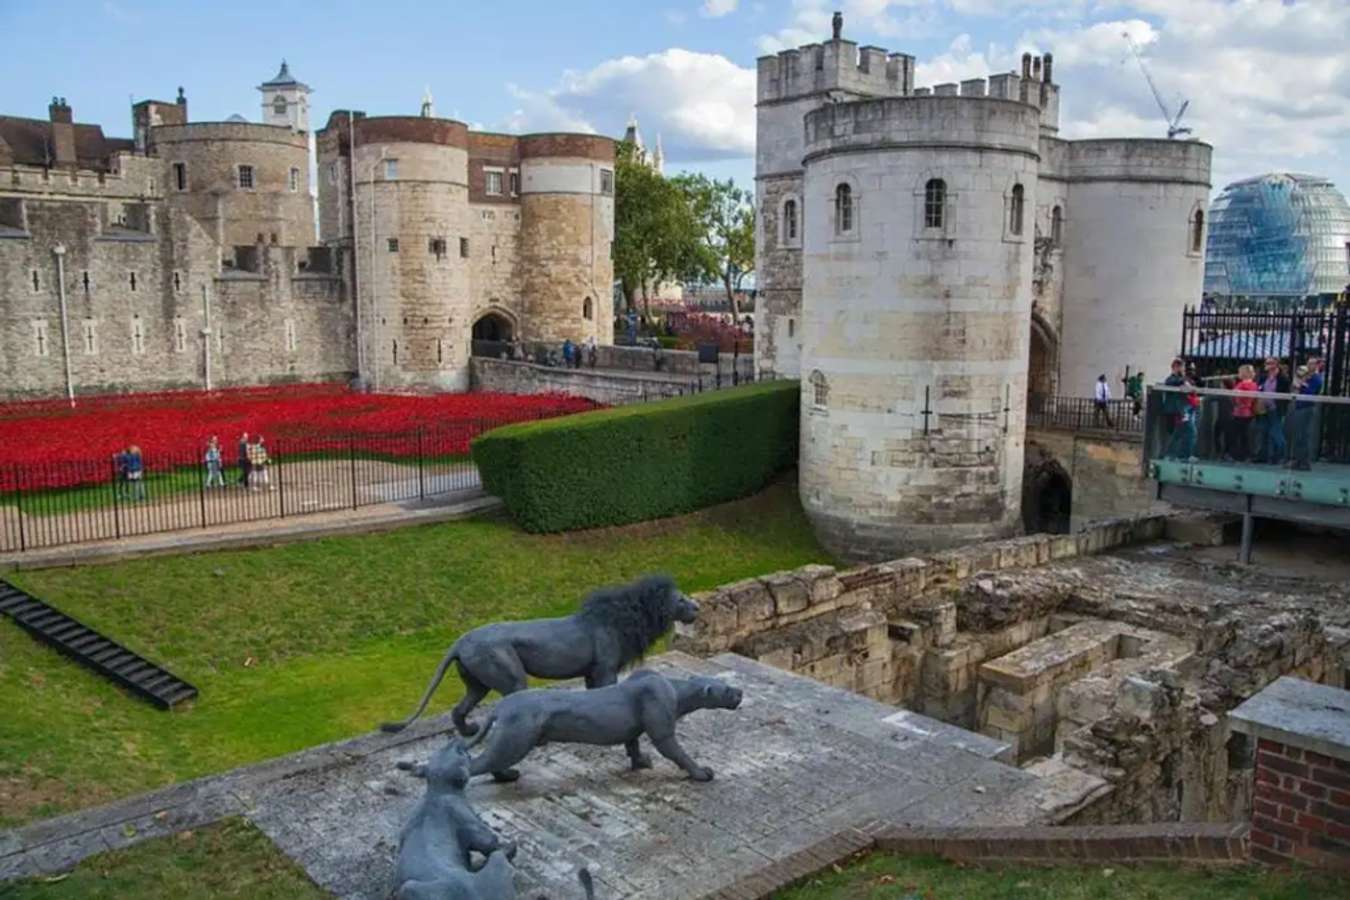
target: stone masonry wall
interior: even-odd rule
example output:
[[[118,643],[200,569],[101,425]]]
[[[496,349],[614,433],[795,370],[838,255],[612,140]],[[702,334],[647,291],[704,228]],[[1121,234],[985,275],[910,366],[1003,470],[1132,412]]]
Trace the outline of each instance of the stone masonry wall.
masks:
[[[1038,428],[1027,430],[1024,467],[1028,476],[1049,462],[1056,463],[1071,478],[1072,490],[1070,530],[1078,529],[1096,520],[1161,512],[1166,505],[1156,500],[1151,482],[1144,478],[1140,465],[1140,441],[1132,437],[1103,437],[1055,429]]]

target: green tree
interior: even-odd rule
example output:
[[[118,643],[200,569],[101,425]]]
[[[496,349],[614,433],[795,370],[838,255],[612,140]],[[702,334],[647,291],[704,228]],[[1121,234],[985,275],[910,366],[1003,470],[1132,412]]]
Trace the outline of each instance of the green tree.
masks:
[[[651,287],[690,271],[700,250],[699,223],[684,192],[645,163],[630,142],[621,142],[618,149],[615,171],[615,238],[613,251],[615,276],[621,283],[627,309],[634,309],[639,292],[644,300],[644,314]]]
[[[755,260],[753,194],[734,185],[734,180],[719,181],[700,174],[683,174],[673,180],[686,197],[698,225],[699,246],[691,261],[697,274],[706,280],[716,280],[723,285],[733,316],[740,318],[736,296],[746,276],[753,271]]]

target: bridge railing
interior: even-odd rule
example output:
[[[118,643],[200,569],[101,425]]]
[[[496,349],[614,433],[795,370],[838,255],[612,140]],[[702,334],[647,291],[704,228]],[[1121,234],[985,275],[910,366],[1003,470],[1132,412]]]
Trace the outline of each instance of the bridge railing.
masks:
[[[1076,431],[1102,431],[1123,435],[1142,435],[1144,431],[1144,415],[1143,404],[1128,398],[1100,402],[1090,397],[1074,397],[1054,395],[1029,394],[1027,405],[1027,425],[1031,427],[1064,429]]]

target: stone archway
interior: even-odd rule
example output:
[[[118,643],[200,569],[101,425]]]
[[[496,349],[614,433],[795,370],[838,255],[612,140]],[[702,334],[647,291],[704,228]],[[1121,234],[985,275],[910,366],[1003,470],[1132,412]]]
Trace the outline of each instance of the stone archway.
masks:
[[[1072,494],[1072,477],[1059,462],[1047,456],[1042,457],[1024,471],[1022,512],[1024,529],[1028,534],[1039,533],[1065,534],[1071,532]]]
[[[1029,348],[1029,359],[1027,379],[1027,392],[1029,397],[1051,397],[1057,392],[1058,358],[1059,349],[1057,336],[1052,328],[1038,316],[1033,314],[1031,321]]]
[[[472,339],[476,341],[511,341],[514,336],[514,324],[507,316],[495,311],[489,311],[478,318],[474,323],[472,329]]]

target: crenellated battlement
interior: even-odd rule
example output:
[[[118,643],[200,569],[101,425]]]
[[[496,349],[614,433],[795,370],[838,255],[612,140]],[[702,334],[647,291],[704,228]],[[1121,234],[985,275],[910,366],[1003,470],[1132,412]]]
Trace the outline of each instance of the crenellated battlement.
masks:
[[[868,46],[860,47],[854,42],[838,38],[826,42],[806,45],[759,58],[757,62],[758,80],[757,100],[761,103],[789,100],[835,90],[840,90],[864,96],[905,96],[913,91],[914,57],[904,53],[891,53],[883,48]]]
[[[976,78],[912,89],[915,96],[984,97],[1021,102],[1037,107],[1041,112],[1041,129],[1043,133],[1056,134],[1058,129],[1060,87],[1051,80],[1053,75],[1053,56],[1049,52],[1040,57],[1024,52],[1022,59],[1021,71],[992,74],[985,78]]]

